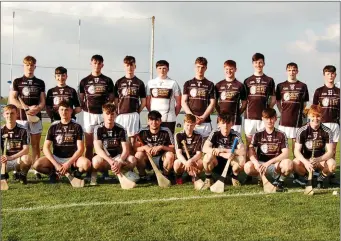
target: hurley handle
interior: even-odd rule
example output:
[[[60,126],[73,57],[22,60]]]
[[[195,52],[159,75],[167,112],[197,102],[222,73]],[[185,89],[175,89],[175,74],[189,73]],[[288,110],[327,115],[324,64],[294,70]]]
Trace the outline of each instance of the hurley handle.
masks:
[[[238,138],[235,138],[233,143],[231,153],[234,153],[236,147],[238,142]]]

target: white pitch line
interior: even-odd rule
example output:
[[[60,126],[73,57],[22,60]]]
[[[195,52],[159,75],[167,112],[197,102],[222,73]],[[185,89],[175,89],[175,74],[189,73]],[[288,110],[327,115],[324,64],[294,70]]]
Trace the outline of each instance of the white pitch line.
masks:
[[[157,202],[170,202],[174,201],[193,200],[204,199],[225,198],[234,197],[249,196],[272,195],[276,194],[281,195],[288,193],[295,193],[304,192],[304,189],[292,189],[287,192],[283,193],[279,193],[267,194],[263,192],[244,193],[230,194],[218,194],[203,196],[176,197],[165,198],[159,199],[134,200],[127,201],[109,202],[96,202],[78,203],[62,204],[50,206],[46,205],[34,207],[9,208],[2,209],[3,212],[20,212],[40,210],[51,210],[68,208],[77,207],[98,206],[109,205],[126,205],[139,204]],[[318,192],[324,193],[329,191],[341,189],[339,188],[328,188]]]

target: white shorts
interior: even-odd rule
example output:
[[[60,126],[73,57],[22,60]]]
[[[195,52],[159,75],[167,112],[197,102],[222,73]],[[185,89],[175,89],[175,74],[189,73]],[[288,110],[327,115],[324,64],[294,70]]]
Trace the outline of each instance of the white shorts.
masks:
[[[136,112],[132,113],[121,114],[116,117],[115,122],[123,126],[127,133],[128,137],[131,137],[137,134],[139,130],[140,126],[140,117],[138,113]]]
[[[294,138],[295,140],[297,131],[299,128],[291,127],[283,126],[279,125],[278,128],[281,131],[285,133],[287,138]]]
[[[323,125],[324,125],[331,129],[331,130],[333,134],[333,142],[336,143],[339,141],[339,135],[340,129],[339,124],[335,123],[323,123]]]
[[[20,156],[19,158],[13,159],[15,160],[7,161],[6,166],[6,172],[15,171],[18,169],[16,168],[19,164],[20,166],[21,158]]]
[[[84,132],[89,133],[93,133],[94,129],[95,126],[101,124],[103,121],[103,115],[101,114],[94,114],[87,112],[84,111],[83,118],[84,124],[83,126]]]
[[[235,125],[230,128],[237,132],[241,134],[241,125]]]
[[[26,128],[29,134],[41,134],[43,129],[42,122],[41,120],[35,123],[32,123],[26,120],[16,120],[17,123],[23,126]]]
[[[203,123],[199,125],[196,125],[194,130],[201,134],[204,138],[209,136],[212,131],[212,127],[211,122],[207,122],[209,123]]]
[[[63,164],[67,162],[67,160],[68,162],[70,158],[61,158],[54,155],[53,156],[54,158],[58,163]]]
[[[254,135],[257,131],[258,132],[264,128],[264,124],[261,120],[245,119],[244,125],[245,133],[248,136]]]

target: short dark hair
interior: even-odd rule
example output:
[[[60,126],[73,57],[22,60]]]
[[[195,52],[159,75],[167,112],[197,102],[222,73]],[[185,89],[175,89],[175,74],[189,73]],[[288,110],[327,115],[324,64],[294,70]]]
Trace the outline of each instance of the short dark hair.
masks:
[[[219,115],[217,119],[218,123],[222,122],[223,123],[228,123],[232,122],[232,115],[228,114],[223,114]]]
[[[96,61],[103,63],[104,61],[103,57],[100,55],[93,55],[91,59],[91,61],[95,60]]]
[[[166,66],[169,70],[169,63],[165,60],[159,60],[158,62],[157,60],[156,67],[157,68],[160,66]]]
[[[291,62],[287,64],[286,69],[288,69],[290,67],[296,67],[294,68],[298,69],[298,65],[296,63],[292,62]]]
[[[224,67],[226,67],[227,66],[236,68],[237,66],[235,61],[233,60],[228,60],[224,62]]]
[[[62,100],[58,105],[58,110],[60,107],[71,108],[72,108],[71,104],[69,104],[71,103],[65,100]]]
[[[162,116],[161,113],[155,110],[151,111],[148,113],[148,120],[151,119],[149,120],[154,120],[161,119]]]
[[[61,66],[57,67],[55,70],[55,74],[67,74],[67,69]]]
[[[195,64],[199,64],[203,65],[207,67],[208,62],[206,58],[204,57],[199,57],[195,60]]]
[[[325,72],[329,72],[334,73],[336,72],[336,67],[332,65],[328,65],[324,67],[323,70],[323,74],[325,74]]]
[[[265,58],[263,54],[259,53],[255,53],[252,57],[252,62],[257,61],[261,59],[265,62]]]
[[[131,56],[126,56],[123,61],[125,64],[132,65],[136,63],[135,57]]]
[[[262,113],[262,117],[265,118],[272,118],[277,116],[276,110],[272,108],[267,108],[263,110]]]

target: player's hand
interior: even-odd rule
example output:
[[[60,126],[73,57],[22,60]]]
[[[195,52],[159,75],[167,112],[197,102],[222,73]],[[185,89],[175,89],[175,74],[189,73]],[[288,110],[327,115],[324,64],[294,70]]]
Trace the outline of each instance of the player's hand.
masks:
[[[152,148],[147,145],[144,146],[144,151],[150,154],[151,154],[151,152]]]
[[[196,118],[196,124],[199,125],[203,122],[203,120],[201,116],[195,116]]]
[[[3,163],[7,163],[5,162],[9,161],[9,156],[5,155],[2,155],[1,158],[1,162]]]
[[[40,109],[38,105],[33,105],[35,106],[30,106],[28,112],[27,110],[27,114],[34,116],[35,115],[38,113],[39,113]]]
[[[121,165],[122,165],[121,162],[116,161],[115,160],[111,166],[111,170],[115,173],[113,174],[117,174],[116,175],[120,173]]]
[[[151,153],[153,156],[158,154],[162,149],[164,147],[160,146],[156,146],[152,147]]]
[[[61,175],[65,175],[65,174],[69,169],[71,165],[71,163],[67,162],[66,162],[62,164],[60,170],[59,168],[59,172]]]
[[[260,174],[264,174],[269,166],[271,164],[267,162],[266,162],[260,165],[259,166],[259,172]]]
[[[61,166],[58,162],[55,166],[56,172],[60,174],[60,171],[62,167],[62,164]]]
[[[219,155],[221,152],[222,151],[218,148],[213,148],[212,153],[214,156],[219,156]]]
[[[190,171],[191,167],[195,166],[193,164],[193,162],[190,158],[189,160],[185,162],[185,169],[188,173]]]
[[[307,161],[303,162],[303,163],[305,167],[308,172],[310,171],[313,172],[314,171],[314,167],[312,163],[308,161]]]
[[[321,160],[321,158],[311,158],[310,161],[310,163],[314,166],[312,167],[317,168],[318,165]]]
[[[260,170],[260,165],[258,161],[254,163],[253,163],[256,170],[260,173],[261,173]]]
[[[222,152],[218,155],[226,159],[229,159],[230,158],[232,154],[230,153],[229,153]]]

